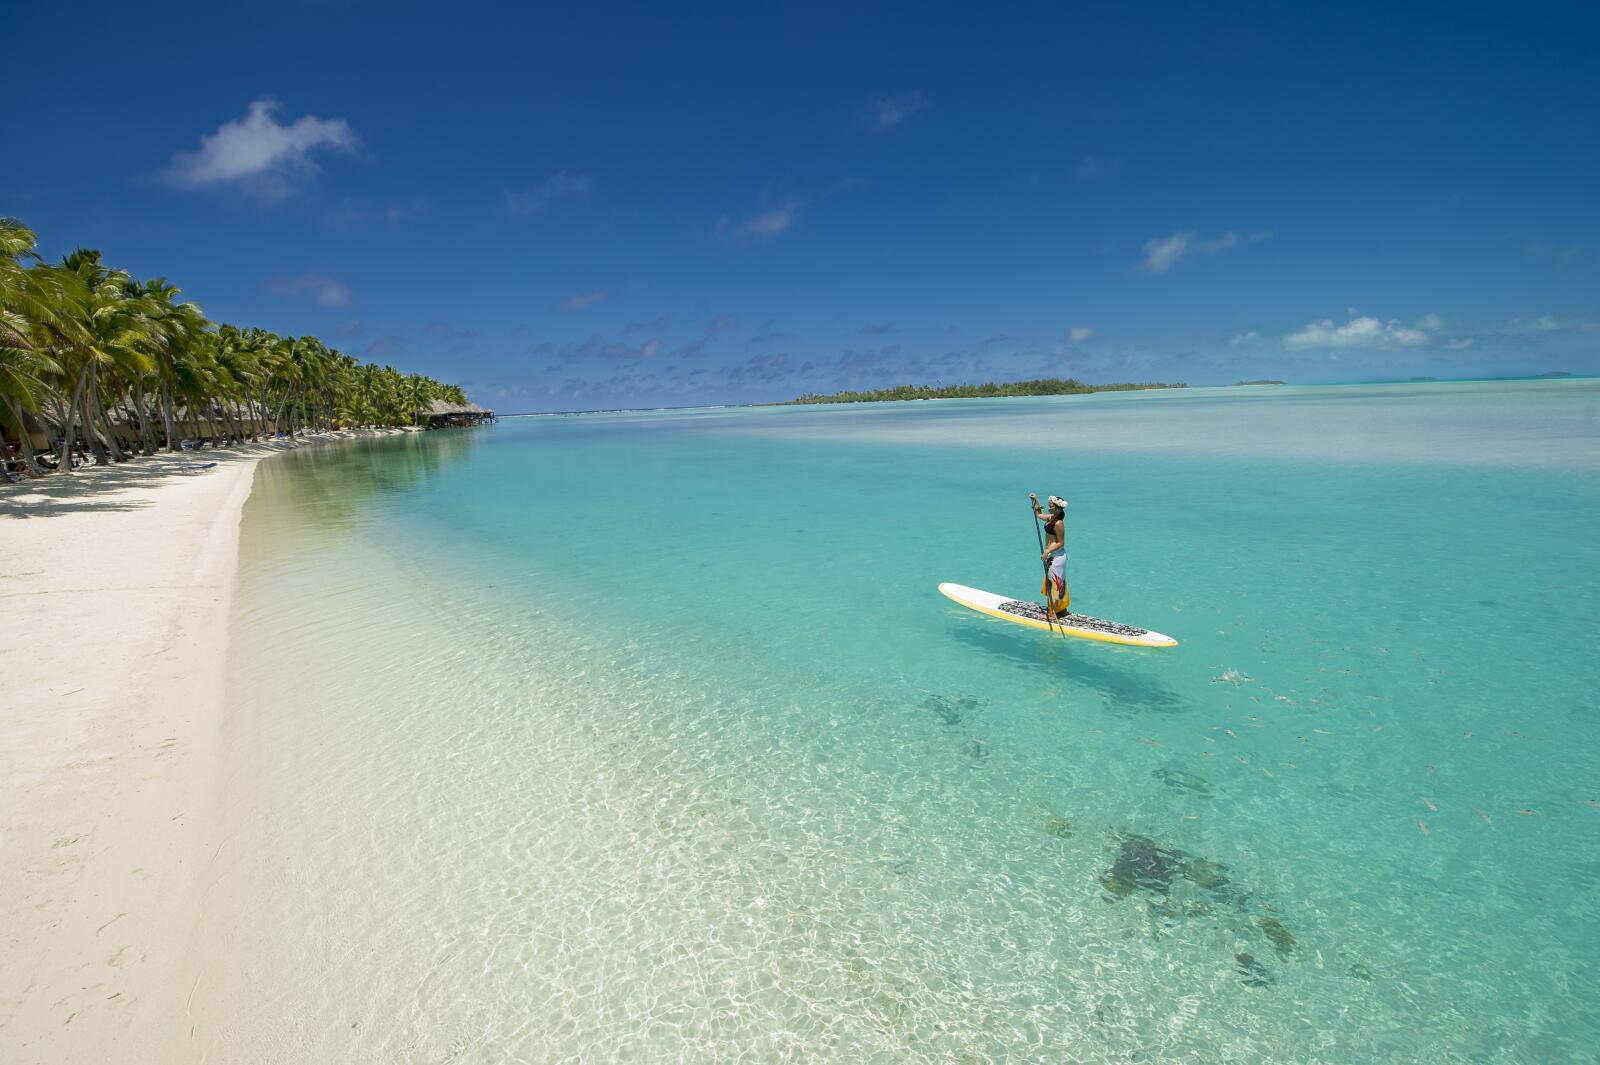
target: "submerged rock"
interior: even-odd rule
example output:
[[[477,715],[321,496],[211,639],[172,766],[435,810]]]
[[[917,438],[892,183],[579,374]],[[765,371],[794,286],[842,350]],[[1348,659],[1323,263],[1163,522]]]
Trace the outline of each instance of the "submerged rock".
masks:
[[[1181,872],[1183,860],[1188,857],[1184,852],[1160,848],[1151,838],[1135,835],[1123,835],[1118,855],[1111,868],[1103,876],[1100,883],[1116,898],[1125,898],[1138,888],[1164,895],[1168,893],[1173,880]]]
[[[1240,982],[1243,986],[1257,988],[1264,988],[1272,986],[1273,981],[1268,969],[1248,953],[1240,953],[1235,956],[1236,970],[1241,977]]]
[[[1174,880],[1180,877],[1224,899],[1237,896],[1231,889],[1226,866],[1176,849],[1162,847],[1147,837],[1127,834],[1119,836],[1121,843],[1118,855],[1111,868],[1102,876],[1102,885],[1116,897],[1125,897],[1138,888],[1161,894],[1168,894]]]
[[[1121,832],[1113,837],[1117,844],[1116,858],[1099,880],[1113,902],[1144,892],[1145,911],[1153,920],[1152,932],[1159,937],[1184,918],[1205,917],[1222,920],[1230,929],[1243,933],[1252,925],[1272,944],[1279,956],[1287,958],[1298,950],[1298,941],[1282,921],[1272,915],[1274,907],[1257,903],[1252,892],[1231,881],[1227,865],[1159,844],[1147,836]],[[1271,972],[1251,954],[1234,956],[1245,987],[1269,987],[1274,982]],[[1352,965],[1351,976],[1370,981],[1373,975],[1363,966]],[[1055,818],[1046,823],[1046,831],[1051,831]]]
[[[1188,771],[1172,767],[1161,767],[1151,774],[1169,787],[1187,791],[1202,798],[1211,799],[1208,782],[1199,776]]]
[[[1201,888],[1213,891],[1219,890],[1230,883],[1229,878],[1224,874],[1227,867],[1201,858],[1194,858],[1184,867],[1184,876]]]
[[[1268,917],[1258,917],[1255,923],[1272,943],[1280,954],[1286,955],[1294,951],[1297,944],[1295,938],[1283,924],[1274,918]]]

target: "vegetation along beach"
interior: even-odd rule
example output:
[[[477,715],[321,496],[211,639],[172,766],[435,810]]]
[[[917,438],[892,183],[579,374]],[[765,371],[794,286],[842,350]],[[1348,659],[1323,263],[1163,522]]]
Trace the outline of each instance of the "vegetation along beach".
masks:
[[[8,1065],[458,1063],[1561,1063],[1589,1061],[1600,1042],[1600,245],[1593,15],[1567,6],[1027,8],[293,5],[250,11],[182,3],[144,19],[102,5],[22,8],[6,22],[17,125],[0,176],[0,1060]]]
[[[1071,395],[1159,388],[1183,388],[1183,384],[1133,384],[1127,383],[1091,385],[1070,378],[1029,380],[998,384],[992,381],[981,384],[951,385],[905,385],[867,391],[849,390],[825,395],[807,394],[790,401],[794,404],[897,401],[931,399],[963,399],[1026,396]]]

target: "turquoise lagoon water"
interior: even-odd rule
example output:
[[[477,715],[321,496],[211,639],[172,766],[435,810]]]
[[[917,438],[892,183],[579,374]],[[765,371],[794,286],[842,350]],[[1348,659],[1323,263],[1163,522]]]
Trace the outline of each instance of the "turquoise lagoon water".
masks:
[[[262,465],[244,521],[231,662],[233,859],[215,907],[239,985],[238,1019],[200,1034],[209,1061],[1558,1062],[1593,1059],[1600,1042],[1600,536],[1600,382],[1251,389],[825,408],[712,410],[509,419],[492,428],[310,450]],[[1140,650],[1051,638],[964,611],[935,592],[942,579],[1027,597],[1039,581],[1026,492],[1066,495],[1074,607],[1175,635],[1178,649]]]

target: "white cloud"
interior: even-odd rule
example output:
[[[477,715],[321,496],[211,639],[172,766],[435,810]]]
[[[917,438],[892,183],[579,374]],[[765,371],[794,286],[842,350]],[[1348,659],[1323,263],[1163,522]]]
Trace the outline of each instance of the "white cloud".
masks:
[[[270,291],[289,298],[306,298],[318,306],[331,308],[346,307],[352,302],[352,291],[344,284],[330,277],[313,273],[307,273],[293,276],[273,279],[265,286]]]
[[[1402,326],[1397,319],[1384,322],[1370,316],[1359,315],[1354,308],[1349,308],[1351,316],[1347,323],[1336,326],[1331,319],[1309,323],[1297,332],[1286,335],[1283,339],[1284,346],[1292,350],[1319,349],[1378,349],[1415,348],[1427,346],[1433,339],[1424,329]]]
[[[360,140],[345,120],[303,116],[286,125],[276,121],[283,105],[268,96],[251,102],[245,117],[224,123],[213,133],[202,136],[198,151],[176,153],[166,178],[179,188],[233,187],[266,200],[279,200],[292,193],[295,184],[318,172],[313,153],[323,148],[346,153],[354,151]]]
[[[581,310],[600,302],[607,297],[608,293],[603,290],[575,294],[560,302],[556,305],[556,309],[569,312]]]
[[[1068,340],[1072,343],[1077,343],[1087,339],[1093,335],[1094,331],[1092,328],[1083,326],[1075,326],[1070,329],[1068,333]]]
[[[1428,350],[1446,352],[1458,352],[1484,345],[1494,349],[1506,347],[1526,348],[1560,340],[1587,332],[1600,332],[1600,324],[1545,313],[1531,318],[1512,318],[1498,331],[1445,332],[1449,322],[1438,314],[1423,314],[1408,326],[1397,319],[1382,321],[1348,307],[1348,322],[1338,326],[1330,319],[1309,323],[1301,329],[1282,337],[1284,346],[1291,350],[1327,350],[1332,358],[1336,350],[1409,351]]]
[[[740,241],[749,240],[767,240],[782,234],[793,225],[796,213],[796,206],[793,201],[787,201],[783,206],[764,211],[746,220],[732,231],[732,238]]]
[[[1260,335],[1258,331],[1250,330],[1235,334],[1228,339],[1227,344],[1234,347],[1245,346],[1254,346],[1260,342]]]
[[[550,177],[539,186],[521,193],[515,193],[509,190],[505,190],[505,208],[508,216],[515,217],[528,215],[544,210],[550,203],[565,196],[583,194],[589,190],[590,182],[586,176],[562,171]]]
[[[1552,314],[1546,313],[1532,319],[1514,318],[1507,323],[1508,329],[1516,333],[1545,333],[1561,331],[1569,327],[1568,323]]]
[[[1506,332],[1510,335],[1525,338],[1543,339],[1558,334],[1589,333],[1600,332],[1600,322],[1557,316],[1546,312],[1535,318],[1513,318],[1506,323]]]
[[[1146,257],[1139,267],[1149,274],[1159,274],[1168,271],[1186,256],[1197,254],[1214,255],[1245,242],[1253,243],[1271,239],[1275,235],[1273,231],[1260,231],[1244,237],[1234,231],[1228,231],[1214,238],[1204,238],[1194,231],[1181,231],[1165,237],[1153,238],[1142,245]]]
[[[861,120],[868,130],[875,133],[884,132],[901,124],[911,117],[929,106],[929,100],[919,91],[900,96],[875,99],[863,115]]]
[[[1186,254],[1195,236],[1192,232],[1182,232],[1163,238],[1154,238],[1146,242],[1143,247],[1146,257],[1141,266],[1146,272],[1154,274],[1165,272]]]

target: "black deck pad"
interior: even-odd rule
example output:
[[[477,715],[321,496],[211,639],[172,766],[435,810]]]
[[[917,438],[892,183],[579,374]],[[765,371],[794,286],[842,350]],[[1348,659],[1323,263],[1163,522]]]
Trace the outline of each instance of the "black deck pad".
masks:
[[[1004,612],[1042,622],[1051,621],[1059,625],[1067,625],[1077,628],[1130,637],[1148,636],[1149,630],[1143,629],[1089,616],[1069,612],[1048,620],[1044,609],[1038,602],[1006,601],[1000,604],[999,609]]]

